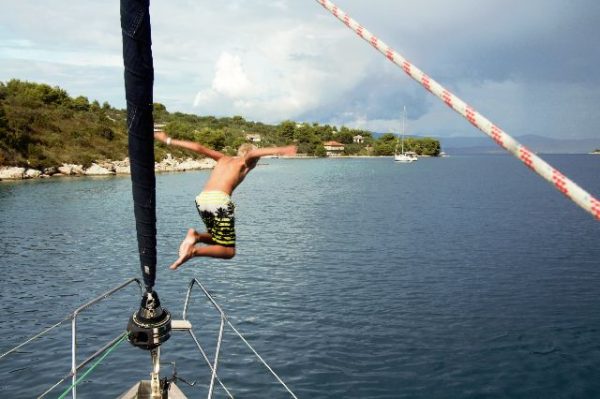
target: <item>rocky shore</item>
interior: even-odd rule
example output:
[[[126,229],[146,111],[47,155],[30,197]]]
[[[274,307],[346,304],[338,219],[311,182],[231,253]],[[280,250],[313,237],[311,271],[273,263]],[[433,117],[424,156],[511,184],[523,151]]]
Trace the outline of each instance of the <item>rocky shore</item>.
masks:
[[[19,167],[6,167],[0,166],[0,181],[5,180],[18,180],[40,178],[47,178],[65,176],[92,176],[125,175],[130,174],[130,166],[129,159],[119,161],[109,161],[111,160],[93,162],[90,167],[85,168],[81,165],[69,164],[64,164],[60,166],[46,168],[41,170]],[[161,162],[155,163],[155,172],[172,172],[207,169],[213,169],[215,161],[209,158],[197,160],[191,158],[183,159],[177,159],[168,154]]]

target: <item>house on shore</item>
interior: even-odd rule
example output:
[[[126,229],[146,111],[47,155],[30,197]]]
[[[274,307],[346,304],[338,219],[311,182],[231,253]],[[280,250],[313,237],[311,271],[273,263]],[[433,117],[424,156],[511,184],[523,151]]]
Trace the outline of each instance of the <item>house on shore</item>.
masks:
[[[323,143],[326,153],[326,155],[331,157],[334,156],[341,156],[344,150],[344,144],[340,143],[336,141],[328,141]]]
[[[363,144],[364,142],[364,137],[361,135],[355,135],[357,136],[353,136],[353,143],[358,144]]]

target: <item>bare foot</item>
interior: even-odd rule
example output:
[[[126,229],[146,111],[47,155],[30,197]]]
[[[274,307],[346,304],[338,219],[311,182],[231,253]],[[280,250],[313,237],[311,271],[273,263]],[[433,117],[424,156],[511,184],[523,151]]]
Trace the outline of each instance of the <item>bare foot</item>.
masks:
[[[169,267],[172,271],[176,269],[189,259],[193,257],[196,241],[196,230],[189,228],[186,236],[180,245],[179,250],[179,258]]]

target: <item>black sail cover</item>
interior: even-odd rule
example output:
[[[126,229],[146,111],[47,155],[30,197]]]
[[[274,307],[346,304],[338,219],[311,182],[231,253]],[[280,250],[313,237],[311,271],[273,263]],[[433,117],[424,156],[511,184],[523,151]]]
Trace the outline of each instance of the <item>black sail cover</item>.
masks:
[[[140,262],[145,286],[149,290],[154,286],[156,274],[156,227],[154,153],[153,122],[153,87],[154,75],[151,45],[151,31],[149,9],[149,0],[120,0],[120,6],[123,43],[124,72],[127,108],[127,121],[133,200]]]

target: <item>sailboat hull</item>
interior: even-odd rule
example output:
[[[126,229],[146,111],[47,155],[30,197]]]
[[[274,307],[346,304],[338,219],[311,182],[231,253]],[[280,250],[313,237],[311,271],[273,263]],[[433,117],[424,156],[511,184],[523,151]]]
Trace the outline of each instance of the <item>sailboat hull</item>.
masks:
[[[394,161],[400,163],[411,163],[416,161],[417,160],[416,156],[409,155],[405,154],[396,154],[394,157]]]

